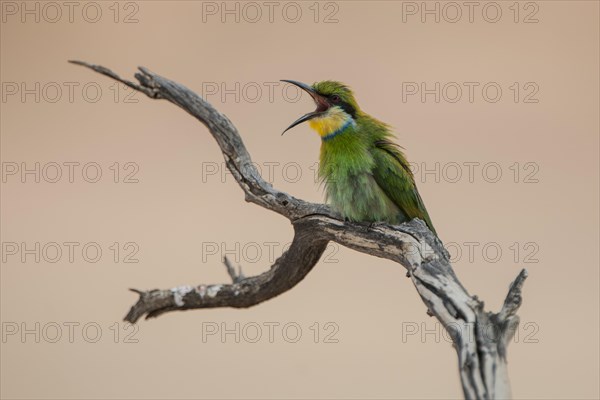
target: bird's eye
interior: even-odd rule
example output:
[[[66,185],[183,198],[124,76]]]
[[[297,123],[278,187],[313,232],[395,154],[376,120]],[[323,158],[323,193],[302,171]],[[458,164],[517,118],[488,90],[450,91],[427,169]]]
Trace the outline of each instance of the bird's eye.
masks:
[[[331,95],[331,100],[335,103],[341,102],[340,101],[340,97],[337,95],[333,95],[332,97]]]

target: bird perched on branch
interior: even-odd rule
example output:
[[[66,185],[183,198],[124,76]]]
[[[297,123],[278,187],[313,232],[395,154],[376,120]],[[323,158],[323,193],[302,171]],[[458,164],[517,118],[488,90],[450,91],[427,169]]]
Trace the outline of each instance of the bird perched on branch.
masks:
[[[413,175],[405,156],[399,146],[392,141],[393,136],[388,125],[363,112],[359,107],[350,88],[342,83],[334,81],[324,81],[316,83],[311,86],[292,80],[282,80],[299,87],[308,93],[316,103],[316,110],[306,114],[291,124],[284,132],[306,121],[320,136],[322,140],[318,175],[326,187],[326,198],[347,220],[369,222],[383,222],[398,224],[416,218],[423,220],[434,234],[436,233],[422,199],[418,192]]]

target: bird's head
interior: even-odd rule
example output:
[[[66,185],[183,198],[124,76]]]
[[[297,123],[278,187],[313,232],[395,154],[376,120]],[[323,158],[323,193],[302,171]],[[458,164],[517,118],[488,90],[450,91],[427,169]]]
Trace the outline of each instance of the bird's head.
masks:
[[[349,87],[339,82],[333,81],[323,81],[315,83],[311,86],[292,80],[282,80],[285,82],[298,86],[309,94],[313,99],[317,107],[315,111],[305,114],[290,125],[283,133],[305,121],[309,121],[310,126],[319,133],[322,137],[326,137],[350,124],[354,124],[359,108],[352,91]]]

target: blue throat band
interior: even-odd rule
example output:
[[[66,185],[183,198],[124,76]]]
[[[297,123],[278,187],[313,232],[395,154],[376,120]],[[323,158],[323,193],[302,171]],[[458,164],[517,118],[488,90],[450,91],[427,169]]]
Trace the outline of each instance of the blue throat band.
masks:
[[[346,122],[338,129],[331,133],[327,135],[322,137],[322,141],[328,141],[332,139],[336,136],[343,132],[346,129],[354,122],[351,118]]]

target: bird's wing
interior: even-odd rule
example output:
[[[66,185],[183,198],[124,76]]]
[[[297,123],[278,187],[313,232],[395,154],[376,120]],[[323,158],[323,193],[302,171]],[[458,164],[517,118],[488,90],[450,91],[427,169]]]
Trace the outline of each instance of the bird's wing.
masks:
[[[417,217],[425,221],[429,228],[436,234],[435,230],[421,197],[418,192],[412,172],[398,145],[386,139],[375,141],[374,156],[376,165],[373,171],[373,175],[377,183],[385,193],[404,214],[410,219]]]

